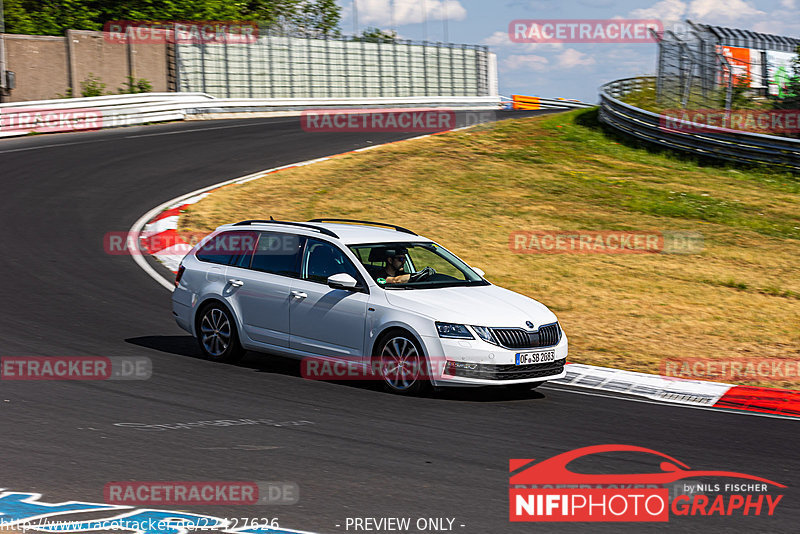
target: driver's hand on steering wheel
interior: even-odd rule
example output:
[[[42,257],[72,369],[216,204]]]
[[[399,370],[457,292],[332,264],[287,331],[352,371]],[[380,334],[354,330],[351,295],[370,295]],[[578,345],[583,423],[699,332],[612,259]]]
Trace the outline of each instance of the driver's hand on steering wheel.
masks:
[[[410,275],[409,282],[417,282],[426,280],[437,273],[432,267],[428,266],[422,270],[417,272]]]

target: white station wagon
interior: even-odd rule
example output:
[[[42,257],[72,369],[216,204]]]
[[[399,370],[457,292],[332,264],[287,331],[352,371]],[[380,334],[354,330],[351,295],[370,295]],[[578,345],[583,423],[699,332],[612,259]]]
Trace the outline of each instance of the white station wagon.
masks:
[[[247,350],[361,366],[390,392],[414,394],[429,385],[500,385],[531,389],[547,380],[563,377],[569,343],[554,314],[540,302],[489,283],[480,269],[471,267],[440,245],[397,225],[340,219],[316,219],[308,222],[246,221],[222,226],[202,241],[181,261],[173,295],[173,313],[179,325],[196,337],[206,358],[234,362]]]

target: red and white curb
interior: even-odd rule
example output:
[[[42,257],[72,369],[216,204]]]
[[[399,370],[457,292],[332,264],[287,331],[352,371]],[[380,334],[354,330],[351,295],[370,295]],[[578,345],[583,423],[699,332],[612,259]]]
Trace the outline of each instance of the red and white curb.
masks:
[[[606,393],[627,396],[643,397],[655,401],[697,407],[704,407],[786,417],[800,417],[800,391],[750,386],[740,386],[716,382],[667,377],[663,376],[581,364],[567,364],[565,377],[551,382],[561,384],[602,391]]]
[[[800,418],[800,391],[736,385],[715,382],[683,379],[581,364],[566,364],[566,377],[548,383],[598,390],[606,394],[645,398],[655,402],[733,411],[761,415]],[[365,151],[387,145],[380,144],[335,155],[269,169],[202,188],[165,202],[146,213],[132,226],[129,233],[142,252],[150,254],[175,273],[183,256],[193,248],[177,234],[179,214],[217,189],[228,185],[241,184],[281,171],[329,160],[346,155]],[[142,269],[171,292],[175,287],[147,263],[141,254],[136,253],[131,255]],[[424,138],[445,133],[439,132],[386,144],[391,144]]]

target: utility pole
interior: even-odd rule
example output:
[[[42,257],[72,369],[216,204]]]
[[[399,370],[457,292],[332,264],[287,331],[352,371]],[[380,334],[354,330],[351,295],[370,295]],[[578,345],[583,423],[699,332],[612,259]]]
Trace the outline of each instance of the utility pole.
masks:
[[[442,0],[443,16],[443,29],[444,37],[443,41],[446,43],[449,42],[448,29],[448,21],[447,4],[447,0]]]
[[[356,36],[358,35],[358,13],[357,0],[353,0],[353,35]]]
[[[422,0],[421,4],[423,15],[423,25],[422,32],[423,36],[422,40],[427,42],[427,9],[425,0]]]
[[[3,0],[0,0],[0,103],[5,102],[6,88],[6,70],[5,47],[5,28],[4,21]]]

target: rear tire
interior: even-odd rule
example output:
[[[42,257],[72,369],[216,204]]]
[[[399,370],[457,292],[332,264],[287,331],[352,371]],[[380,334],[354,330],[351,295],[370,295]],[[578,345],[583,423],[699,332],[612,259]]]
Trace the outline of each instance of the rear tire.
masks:
[[[198,314],[197,325],[197,338],[201,351],[206,359],[231,363],[239,361],[243,356],[245,352],[241,346],[233,317],[226,307],[217,303],[210,303],[202,308]]]
[[[431,383],[426,359],[417,341],[405,332],[397,331],[382,337],[376,345],[373,358],[384,390],[391,393],[410,396],[419,394],[430,389]]]

